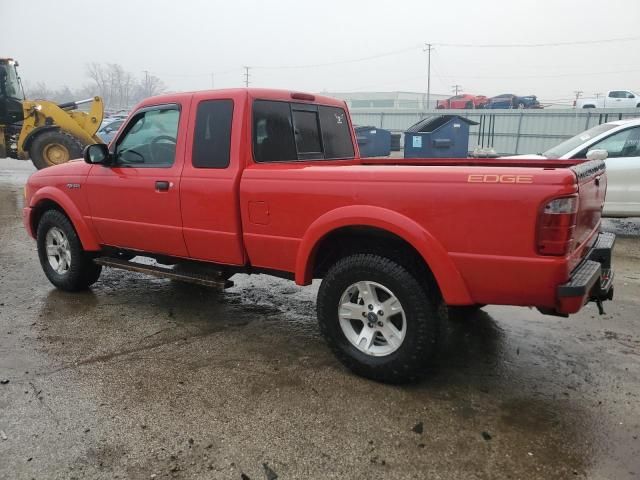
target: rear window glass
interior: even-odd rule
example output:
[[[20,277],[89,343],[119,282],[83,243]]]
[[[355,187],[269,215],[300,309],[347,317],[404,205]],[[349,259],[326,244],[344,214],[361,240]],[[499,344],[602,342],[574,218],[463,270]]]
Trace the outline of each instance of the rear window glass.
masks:
[[[289,161],[298,159],[291,120],[291,113],[289,103],[285,102],[255,100],[253,107],[253,134],[254,154],[257,162]]]
[[[354,150],[350,127],[344,109],[336,107],[318,106],[324,148],[325,158],[329,159],[354,158]]]
[[[317,111],[307,111],[293,110],[294,129],[295,137],[298,154],[318,153],[322,153],[322,149],[318,123],[318,115]]]
[[[351,133],[346,113],[343,108],[277,101],[255,100],[253,110],[253,135],[254,157],[257,162],[267,162],[316,159],[333,159],[354,158],[354,150]]]
[[[213,100],[203,101],[198,104],[196,118],[192,159],[193,166],[197,168],[224,168],[228,167],[230,160],[231,125],[233,112],[233,101],[229,99]]]

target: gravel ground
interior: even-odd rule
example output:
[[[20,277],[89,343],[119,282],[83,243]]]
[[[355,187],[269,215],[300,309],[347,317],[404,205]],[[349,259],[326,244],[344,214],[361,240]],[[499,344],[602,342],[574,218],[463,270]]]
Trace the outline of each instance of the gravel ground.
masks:
[[[638,220],[606,221],[605,228],[624,233],[615,247],[616,297],[601,317],[592,305],[568,319],[546,317],[533,310],[491,306],[468,318],[452,319],[444,328],[440,356],[429,378],[420,384],[402,387],[377,384],[352,375],[338,364],[319,336],[314,305],[317,285],[305,288],[266,276],[235,276],[236,286],[223,293],[108,269],[92,291],[70,295],[53,289],[41,272],[33,242],[21,226],[22,186],[32,167],[25,163],[0,159],[0,479],[111,479],[115,478],[264,479],[386,478],[393,479],[628,479],[640,477],[640,241]]]

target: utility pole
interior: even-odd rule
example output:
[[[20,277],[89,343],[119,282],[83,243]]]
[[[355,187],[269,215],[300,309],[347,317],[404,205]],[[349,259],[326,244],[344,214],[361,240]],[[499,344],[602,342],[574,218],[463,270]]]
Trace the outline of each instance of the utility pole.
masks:
[[[584,91],[578,90],[574,90],[575,98],[575,100],[578,100],[581,96],[583,92]]]
[[[452,90],[456,96],[458,95],[459,91],[462,91],[462,85],[456,84],[452,86]]]
[[[428,109],[430,104],[430,90],[431,70],[430,66],[431,62],[431,53],[433,48],[431,43],[425,43],[423,50],[427,52],[428,57],[427,74],[427,89],[426,104],[425,109]]]
[[[249,71],[251,67],[249,66],[245,66],[243,67],[245,71],[244,76],[245,87],[248,87],[249,85],[249,78],[250,76]]]
[[[147,97],[151,95],[149,85],[149,71],[147,70],[143,70],[144,75],[145,73],[144,90],[144,96]]]

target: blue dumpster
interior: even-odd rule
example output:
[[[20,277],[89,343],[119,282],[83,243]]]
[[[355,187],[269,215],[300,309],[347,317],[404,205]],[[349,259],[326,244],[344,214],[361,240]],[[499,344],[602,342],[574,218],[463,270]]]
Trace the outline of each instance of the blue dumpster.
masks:
[[[426,118],[408,128],[405,132],[404,158],[463,158],[468,156],[469,132],[470,125],[479,125],[475,121],[456,115],[440,115]]]
[[[390,155],[391,147],[391,133],[387,130],[382,129],[371,126],[358,126],[354,127],[361,157],[369,157],[386,156]]]

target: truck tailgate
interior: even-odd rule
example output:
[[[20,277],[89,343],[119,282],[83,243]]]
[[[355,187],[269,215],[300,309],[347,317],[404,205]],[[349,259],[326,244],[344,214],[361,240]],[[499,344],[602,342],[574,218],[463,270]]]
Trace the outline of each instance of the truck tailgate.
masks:
[[[577,176],[579,200],[576,222],[576,229],[574,235],[576,249],[579,253],[580,258],[586,253],[586,249],[592,246],[596,239],[595,232],[599,230],[602,213],[602,209],[604,204],[607,184],[605,172],[605,164],[603,160],[586,161],[571,168]]]

